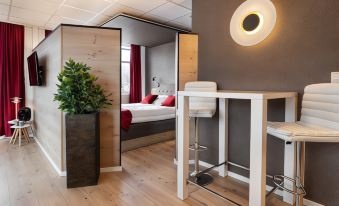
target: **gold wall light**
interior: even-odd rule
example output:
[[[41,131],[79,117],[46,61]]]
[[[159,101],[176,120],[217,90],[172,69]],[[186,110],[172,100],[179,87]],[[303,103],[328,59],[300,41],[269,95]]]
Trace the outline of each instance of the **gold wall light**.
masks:
[[[276,20],[276,10],[271,0],[247,0],[240,5],[235,12],[232,17],[230,24],[230,32],[231,36],[235,42],[241,45],[246,46],[250,46],[258,44],[262,41],[270,34],[274,27]]]

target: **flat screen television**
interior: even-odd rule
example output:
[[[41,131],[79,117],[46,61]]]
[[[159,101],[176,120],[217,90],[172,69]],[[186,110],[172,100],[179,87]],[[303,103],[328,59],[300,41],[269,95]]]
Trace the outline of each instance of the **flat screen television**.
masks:
[[[33,86],[41,86],[42,84],[42,71],[40,66],[39,65],[38,57],[37,52],[33,52],[27,59],[28,63],[28,67],[29,77],[30,85]]]

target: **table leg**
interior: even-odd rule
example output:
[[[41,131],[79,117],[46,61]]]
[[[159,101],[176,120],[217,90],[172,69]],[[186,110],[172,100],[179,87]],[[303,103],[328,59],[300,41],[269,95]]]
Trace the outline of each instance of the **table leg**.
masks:
[[[24,136],[24,140],[25,138],[26,143],[29,143],[29,136],[27,130],[27,128],[23,128],[23,131],[22,129]]]
[[[22,129],[18,129],[19,135],[19,147],[21,147],[21,143],[22,133]]]
[[[12,141],[14,141],[15,135],[16,137],[17,129],[14,129],[14,131],[11,138],[9,143],[10,143],[11,145]]]
[[[182,200],[186,199],[188,196],[188,189],[187,180],[189,172],[189,97],[179,96],[178,99],[178,151],[177,174],[177,196]]]
[[[228,99],[219,99],[219,164],[224,162],[228,160],[228,103],[229,103]],[[228,173],[228,165],[226,164],[219,167],[219,176],[224,177],[226,177]]]
[[[284,161],[284,175],[293,178],[295,178],[297,174],[296,173],[296,169],[295,167],[297,163],[295,162],[296,160],[296,155],[297,151],[295,151],[297,143],[293,142],[290,144],[286,144],[285,142]],[[292,97],[294,98],[286,98],[285,101],[285,122],[296,122],[297,118],[297,97]],[[283,191],[283,201],[287,203],[292,204],[296,201],[296,196],[289,193],[285,191]],[[285,180],[284,186],[288,189],[293,190],[293,183],[292,185],[290,181]]]
[[[249,206],[265,206],[266,184],[266,163],[267,141],[267,100],[251,100],[251,128],[250,151],[250,178],[249,201]]]
[[[27,137],[27,138],[30,143],[30,137],[29,132],[27,127],[25,130]]]
[[[14,140],[13,140],[12,144],[15,144],[17,139],[19,135],[19,129],[16,128],[15,130],[17,130],[15,134]]]

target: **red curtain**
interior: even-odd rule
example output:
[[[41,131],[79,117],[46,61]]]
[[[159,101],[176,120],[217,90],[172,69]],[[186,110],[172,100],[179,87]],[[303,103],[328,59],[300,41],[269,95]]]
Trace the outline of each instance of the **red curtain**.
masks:
[[[15,105],[11,102],[10,98],[14,97],[18,97],[23,98],[21,103],[18,107],[24,106],[25,89],[24,78],[24,26],[17,25],[6,23],[0,22],[0,116],[0,136],[4,135],[11,136],[11,130],[8,121],[15,119]]]
[[[131,45],[130,65],[130,103],[138,103],[140,102],[142,97],[141,84],[141,50],[140,46],[136,45]]]

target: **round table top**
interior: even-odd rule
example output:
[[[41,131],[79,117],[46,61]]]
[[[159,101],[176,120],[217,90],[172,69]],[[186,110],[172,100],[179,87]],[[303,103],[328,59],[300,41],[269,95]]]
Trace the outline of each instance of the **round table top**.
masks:
[[[11,128],[18,129],[20,129],[30,127],[30,125],[28,124],[24,124],[23,126],[19,126],[15,125],[11,126]]]
[[[10,124],[14,125],[16,120],[12,120],[8,121],[8,124]],[[32,123],[31,119],[30,121],[27,121],[24,123],[28,124],[32,124]]]

